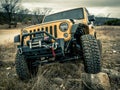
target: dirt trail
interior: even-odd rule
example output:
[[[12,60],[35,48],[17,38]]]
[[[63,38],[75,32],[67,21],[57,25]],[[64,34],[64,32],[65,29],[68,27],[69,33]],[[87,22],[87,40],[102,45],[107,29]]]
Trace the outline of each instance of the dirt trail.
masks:
[[[14,36],[18,34],[19,34],[20,30],[21,29],[14,29],[6,30],[2,29],[1,31],[0,29],[0,44],[3,44],[7,42],[13,42],[14,40]]]

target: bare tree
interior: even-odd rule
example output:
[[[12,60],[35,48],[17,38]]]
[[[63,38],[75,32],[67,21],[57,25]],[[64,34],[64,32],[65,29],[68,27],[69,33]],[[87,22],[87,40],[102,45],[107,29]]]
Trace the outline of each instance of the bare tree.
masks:
[[[42,23],[42,21],[44,17],[45,16],[49,14],[52,10],[51,8],[35,8],[37,9],[33,10],[33,16],[34,16],[32,21],[34,25],[35,24]]]
[[[6,18],[6,22],[9,24],[9,28],[11,28],[11,24],[13,20],[15,22],[15,16],[16,10],[17,12],[19,8],[19,4],[20,0],[2,0],[0,1],[1,5],[1,9],[2,7],[4,14],[5,12],[5,16],[4,17]],[[16,24],[17,23],[15,23],[15,24]]]
[[[20,8],[17,13],[17,15],[18,13],[17,18],[19,22],[24,22],[25,19],[29,16],[29,12],[30,12],[28,9],[24,8]]]

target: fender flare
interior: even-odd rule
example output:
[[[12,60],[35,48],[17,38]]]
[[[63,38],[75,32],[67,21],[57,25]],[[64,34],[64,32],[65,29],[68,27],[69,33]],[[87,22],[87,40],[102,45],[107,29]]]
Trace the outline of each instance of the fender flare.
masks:
[[[74,34],[79,26],[79,24],[74,24],[71,29],[71,33]]]

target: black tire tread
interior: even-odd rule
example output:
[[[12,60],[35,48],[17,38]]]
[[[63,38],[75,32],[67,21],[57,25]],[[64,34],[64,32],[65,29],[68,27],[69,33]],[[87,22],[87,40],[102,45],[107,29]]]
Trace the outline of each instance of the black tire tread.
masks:
[[[31,76],[29,72],[29,71],[26,60],[24,55],[22,55],[17,52],[16,57],[16,61],[15,62],[16,66],[16,70],[17,74],[21,80],[26,80],[30,79],[30,75]]]
[[[97,42],[97,41],[94,36],[90,35],[84,35],[82,36],[81,37],[81,42],[83,50],[83,54],[84,62],[85,71],[88,73],[93,74],[97,73],[101,71],[101,63],[100,62],[101,60],[99,48]]]

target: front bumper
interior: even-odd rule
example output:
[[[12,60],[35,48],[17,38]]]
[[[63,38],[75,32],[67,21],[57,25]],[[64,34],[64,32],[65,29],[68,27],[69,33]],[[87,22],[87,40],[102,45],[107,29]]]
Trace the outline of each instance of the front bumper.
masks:
[[[27,46],[25,47],[23,47],[18,49],[19,53],[24,55],[27,57],[25,58],[30,58],[30,59],[34,58],[35,59],[43,57],[49,57],[47,58],[52,57],[54,57],[52,48],[38,48],[40,47],[32,49],[31,49]],[[63,56],[63,55],[61,47],[59,47],[55,50],[54,51],[55,56]]]

